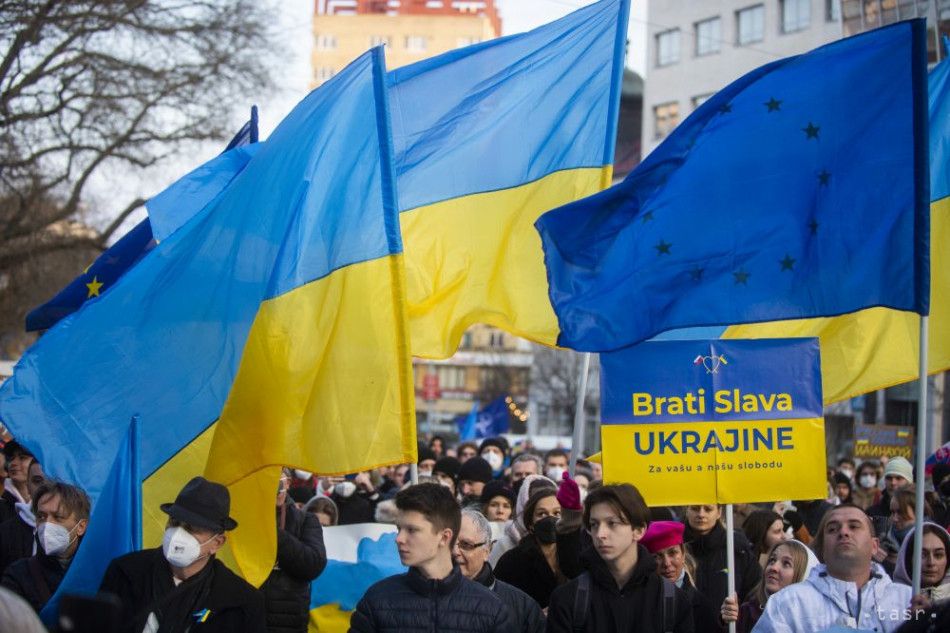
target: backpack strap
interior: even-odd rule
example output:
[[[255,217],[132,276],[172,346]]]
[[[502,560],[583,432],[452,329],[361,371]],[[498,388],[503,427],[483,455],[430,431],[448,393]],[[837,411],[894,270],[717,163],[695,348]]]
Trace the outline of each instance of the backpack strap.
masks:
[[[578,583],[577,590],[575,594],[574,609],[572,621],[572,628],[574,633],[583,633],[586,623],[590,600],[591,580],[589,572],[585,572],[577,577]]]
[[[45,605],[51,597],[52,593],[43,573],[41,566],[37,557],[33,556],[27,559],[27,566],[38,594],[41,605]]]
[[[662,585],[662,615],[663,629],[664,633],[673,633],[675,626],[675,618],[676,614],[675,603],[675,585],[667,579],[661,577]]]

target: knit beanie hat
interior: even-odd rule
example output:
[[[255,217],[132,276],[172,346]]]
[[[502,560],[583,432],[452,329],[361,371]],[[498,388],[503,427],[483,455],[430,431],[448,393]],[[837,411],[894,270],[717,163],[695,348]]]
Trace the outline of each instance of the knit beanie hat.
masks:
[[[449,476],[455,480],[457,480],[462,465],[459,460],[450,456],[441,458],[437,461],[433,469],[433,474],[438,473],[442,473]]]
[[[479,447],[479,454],[480,456],[486,447],[493,446],[499,449],[503,455],[508,455],[509,447],[507,440],[503,437],[492,437],[484,439]]]
[[[484,488],[479,501],[483,504],[488,504],[494,497],[503,497],[507,499],[514,509],[515,502],[515,496],[512,490],[499,481],[490,481]]]
[[[891,458],[887,463],[884,470],[884,476],[893,475],[897,475],[903,477],[910,483],[914,483],[914,477],[913,468],[909,461],[905,458],[900,456],[896,456]]]
[[[492,481],[492,470],[490,464],[484,459],[480,457],[474,457],[469,459],[461,466],[458,477],[458,481],[467,481],[487,483]]]
[[[417,463],[420,463],[424,461],[429,460],[436,461],[437,457],[434,451],[424,445],[420,445],[418,449],[418,458]]]

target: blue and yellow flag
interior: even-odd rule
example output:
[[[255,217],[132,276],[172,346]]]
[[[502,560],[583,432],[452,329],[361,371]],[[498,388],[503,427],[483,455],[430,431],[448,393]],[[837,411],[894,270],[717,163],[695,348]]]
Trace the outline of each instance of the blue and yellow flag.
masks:
[[[232,487],[232,513],[241,523],[233,541],[253,545],[265,560],[236,556],[248,580],[260,582],[273,566],[275,468],[284,464],[315,470],[343,472],[414,459],[413,396],[404,307],[402,258],[392,170],[382,51],[377,48],[299,103],[236,178],[204,209],[157,246],[100,301],[89,303],[47,334],[23,356],[12,378],[0,388],[0,415],[13,434],[35,453],[50,474],[79,484],[94,497],[96,515],[111,498],[132,503],[132,495],[103,495],[120,448],[127,445],[131,420],[137,418],[138,453],[131,458],[139,482],[182,457],[181,449],[207,440],[210,427],[220,417],[217,440],[229,453],[217,462],[213,449],[206,473]],[[86,590],[95,590],[111,551],[90,568],[71,568],[68,576],[83,575]],[[131,542],[129,526],[113,525],[117,542]],[[108,522],[92,521],[89,530],[110,529]]]
[[[396,167],[407,275],[412,352],[417,356],[442,359],[454,353],[464,331],[473,323],[487,323],[541,343],[554,344],[558,334],[557,322],[547,298],[547,286],[540,241],[531,225],[543,212],[601,190],[610,184],[629,7],[629,0],[603,0],[530,32],[482,43],[392,71],[390,77]]]
[[[876,307],[841,316],[703,328],[693,331],[676,330],[660,336],[664,338],[718,337],[729,339],[819,336],[821,345],[823,388],[826,402],[834,402],[918,378],[919,318],[916,314],[880,307]],[[930,315],[928,322],[928,371],[933,374],[950,368],[950,255],[945,247],[950,241],[950,61],[944,60],[930,72],[928,79],[930,168],[930,207],[931,235],[929,251],[931,264]]]
[[[929,238],[925,37],[923,21],[910,21],[842,40],[797,57],[780,60],[749,73],[712,97],[681,125],[624,182],[607,191],[544,215],[536,224],[544,244],[551,298],[561,329],[559,344],[581,350],[614,350],[678,328],[839,315],[875,306],[927,314],[929,298]]]
[[[85,301],[99,297],[110,289],[126,271],[137,263],[155,244],[157,239],[164,239],[160,232],[153,230],[154,218],[150,208],[150,218],[142,221],[105,251],[75,279],[47,302],[31,311],[26,318],[26,332],[49,329],[66,316],[76,311]],[[227,181],[207,182],[196,183],[192,174],[186,177],[187,189],[193,193],[198,189],[205,194],[216,193],[245,166],[255,148],[248,148],[248,144],[256,144],[258,139],[258,123],[257,106],[252,106],[251,117],[233,137],[221,155],[200,168],[207,171],[208,165],[227,164]],[[167,200],[181,214],[181,198],[171,200],[162,193],[146,203],[147,208],[159,201]],[[180,180],[173,189],[179,191],[186,188]],[[201,207],[192,204],[187,207],[197,212]]]

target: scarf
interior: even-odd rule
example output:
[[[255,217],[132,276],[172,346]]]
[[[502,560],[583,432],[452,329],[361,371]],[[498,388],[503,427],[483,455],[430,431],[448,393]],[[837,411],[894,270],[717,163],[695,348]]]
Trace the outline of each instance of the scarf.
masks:
[[[196,575],[180,583],[177,587],[167,590],[167,576],[169,569],[167,565],[155,565],[153,569],[151,611],[158,623],[157,633],[187,633],[195,620],[194,614],[207,599],[213,582],[215,558],[212,558],[204,568]]]

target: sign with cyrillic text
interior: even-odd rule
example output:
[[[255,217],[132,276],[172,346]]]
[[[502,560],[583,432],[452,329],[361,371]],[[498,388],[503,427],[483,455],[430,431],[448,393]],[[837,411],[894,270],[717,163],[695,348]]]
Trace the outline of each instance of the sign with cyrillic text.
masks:
[[[788,499],[813,499],[826,497],[825,464],[825,442],[818,338],[799,339],[713,340],[648,342],[601,356],[602,440],[605,481],[634,483],[649,505],[683,505],[705,503],[747,503]]]

